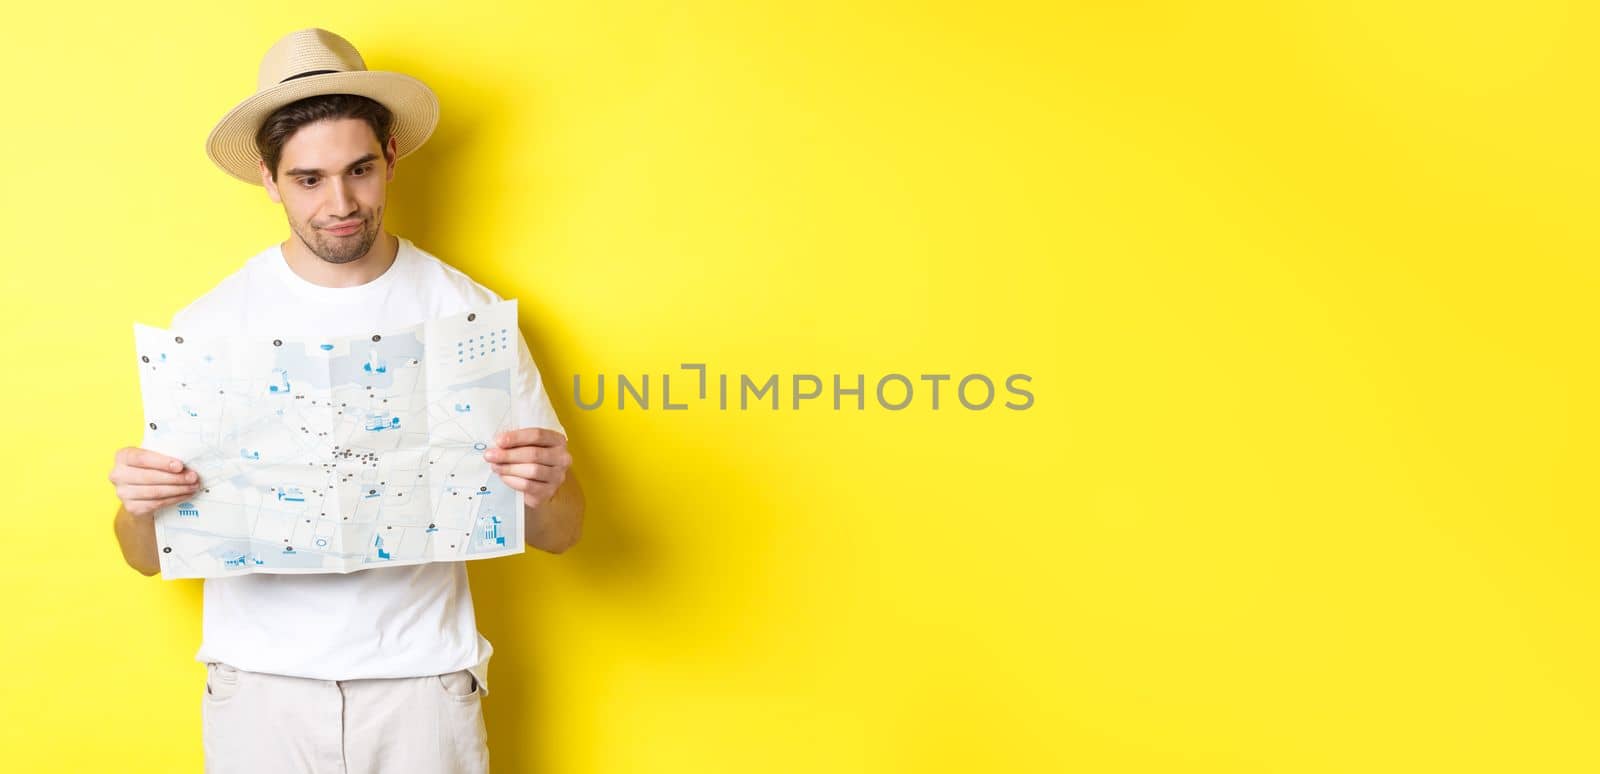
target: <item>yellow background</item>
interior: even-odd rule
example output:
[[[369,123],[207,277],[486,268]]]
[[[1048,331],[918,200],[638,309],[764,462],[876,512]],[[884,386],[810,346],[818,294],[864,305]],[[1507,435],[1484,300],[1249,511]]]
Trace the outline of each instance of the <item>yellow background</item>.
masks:
[[[199,583],[144,579],[122,564],[112,530],[111,453],[142,437],[131,323],[158,324],[286,232],[280,207],[212,167],[201,148],[212,123],[252,91],[260,54],[286,31],[321,25],[351,38],[373,68],[406,71],[433,85],[443,104],[438,134],[398,167],[388,225],[522,306],[522,323],[567,428],[590,502],[584,542],[563,557],[535,553],[471,565],[482,630],[498,646],[486,708],[496,771],[603,772],[1417,772],[1597,770],[1595,406],[1596,11],[1580,2],[892,4],[670,3],[310,3],[73,6],[54,2],[9,9],[0,39],[4,353],[3,763],[6,771],[199,771]],[[572,374],[661,373],[693,360],[729,374],[1031,373],[1033,409],[912,408],[648,411],[574,408]]]

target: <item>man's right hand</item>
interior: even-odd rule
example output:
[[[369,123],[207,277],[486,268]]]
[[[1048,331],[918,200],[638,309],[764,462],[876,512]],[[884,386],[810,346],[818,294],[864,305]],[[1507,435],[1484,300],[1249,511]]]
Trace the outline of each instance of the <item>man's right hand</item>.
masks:
[[[162,508],[182,502],[191,497],[200,487],[197,472],[187,469],[180,460],[138,447],[125,447],[115,452],[114,465],[108,477],[122,503],[123,509],[133,516],[149,516]]]

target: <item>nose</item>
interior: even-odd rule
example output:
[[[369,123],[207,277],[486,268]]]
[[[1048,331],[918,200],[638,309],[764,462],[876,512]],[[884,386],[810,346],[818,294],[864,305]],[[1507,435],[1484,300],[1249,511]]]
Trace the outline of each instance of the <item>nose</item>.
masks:
[[[336,220],[344,220],[357,212],[358,204],[351,185],[338,176],[331,178],[329,187],[330,197],[329,207]]]

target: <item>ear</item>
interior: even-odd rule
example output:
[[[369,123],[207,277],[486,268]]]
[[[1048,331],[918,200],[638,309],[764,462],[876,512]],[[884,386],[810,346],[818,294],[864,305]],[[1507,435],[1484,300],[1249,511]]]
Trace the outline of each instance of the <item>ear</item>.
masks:
[[[270,199],[275,203],[282,203],[281,197],[276,184],[273,180],[264,160],[258,159],[258,170],[262,180],[263,184],[267,191]]]
[[[395,174],[395,167],[397,159],[397,141],[395,136],[391,135],[384,152],[386,157],[386,183],[393,181]]]

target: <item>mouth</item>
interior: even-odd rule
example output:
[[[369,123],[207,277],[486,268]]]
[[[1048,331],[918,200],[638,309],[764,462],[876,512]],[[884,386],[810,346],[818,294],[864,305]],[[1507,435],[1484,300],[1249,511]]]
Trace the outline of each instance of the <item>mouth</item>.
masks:
[[[329,227],[322,229],[329,233],[338,236],[347,236],[357,233],[360,229],[363,222],[359,220],[333,227]]]

